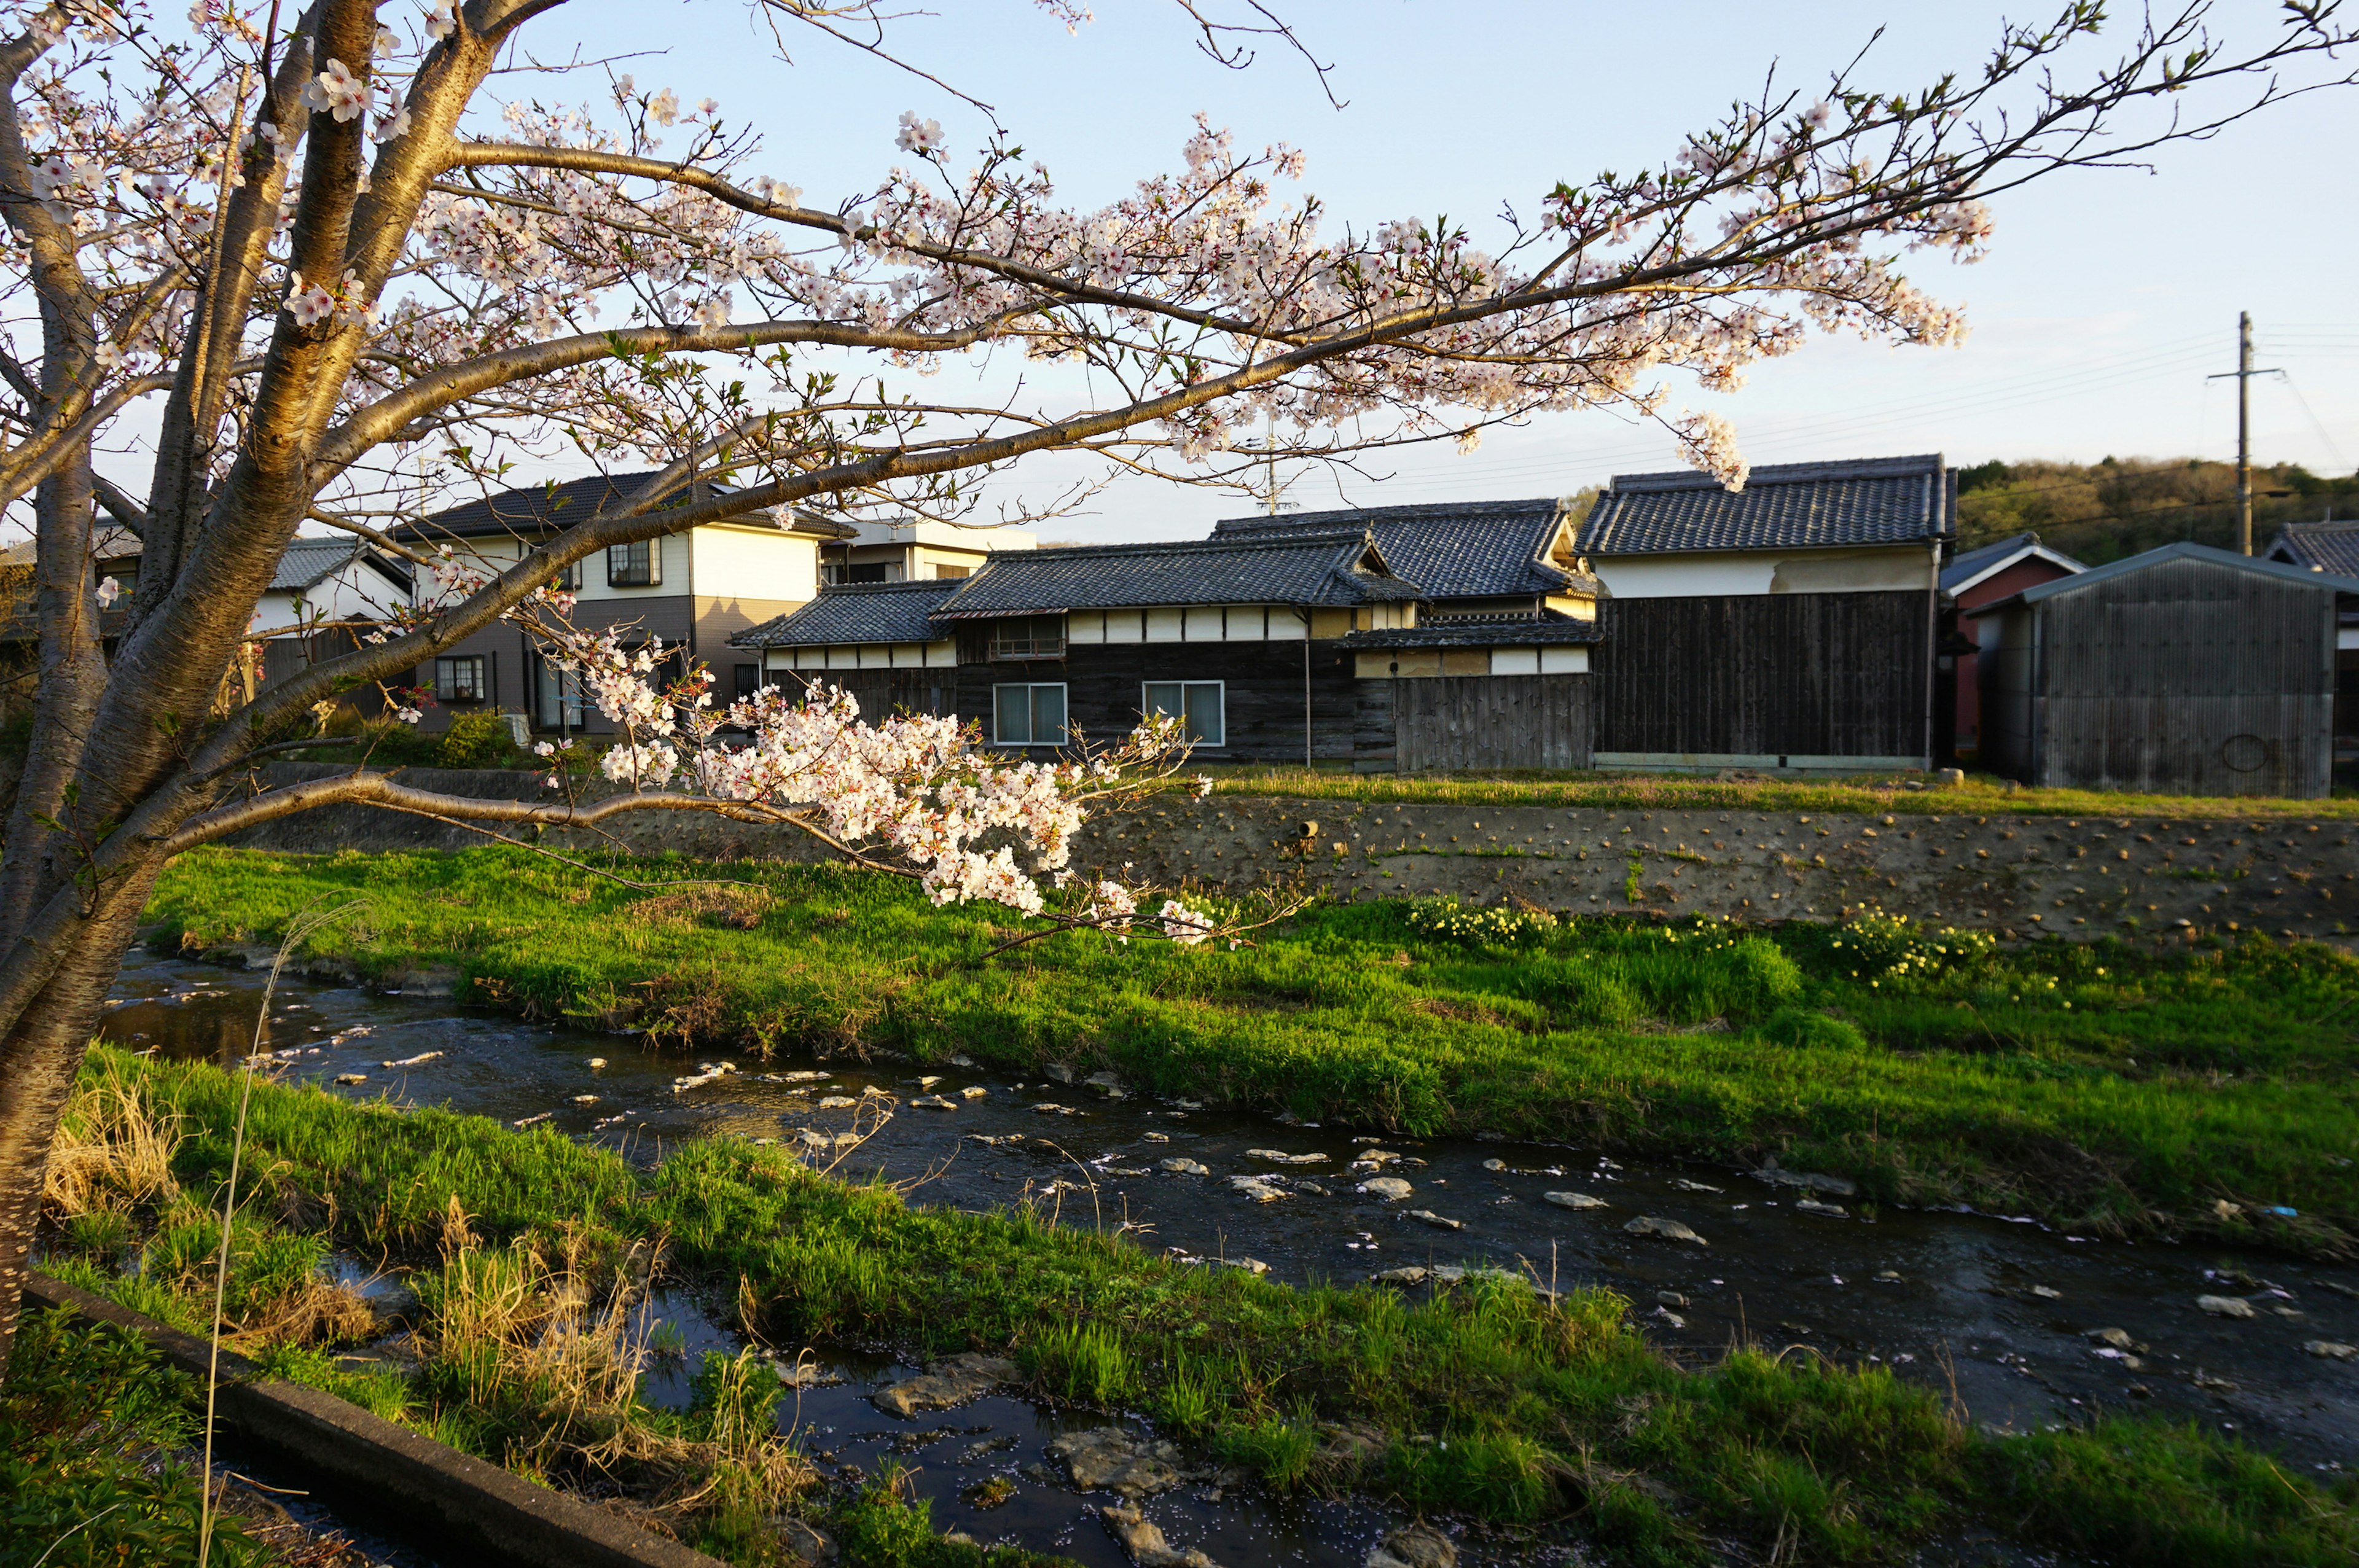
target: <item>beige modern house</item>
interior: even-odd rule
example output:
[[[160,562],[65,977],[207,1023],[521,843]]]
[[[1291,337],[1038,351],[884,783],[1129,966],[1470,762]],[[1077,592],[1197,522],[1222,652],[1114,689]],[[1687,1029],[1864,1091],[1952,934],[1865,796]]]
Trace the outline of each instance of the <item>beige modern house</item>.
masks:
[[[764,507],[660,539],[616,547],[576,566],[574,624],[584,628],[627,627],[626,642],[657,639],[686,661],[705,660],[716,676],[723,701],[755,689],[759,660],[731,650],[730,637],[812,600],[820,589],[822,551],[854,538],[853,526],[779,507]],[[417,671],[413,682],[434,697],[421,727],[442,729],[458,714],[485,710],[525,714],[535,730],[601,733],[610,728],[521,629],[501,623],[473,635]],[[648,475],[627,473],[520,488],[447,510],[396,531],[396,538],[433,551],[449,545],[455,563],[480,573],[503,571],[528,550],[631,491]],[[442,587],[436,573],[419,569],[419,602],[431,602]]]
[[[825,546],[821,553],[821,581],[831,585],[953,579],[973,575],[993,553],[1036,549],[1037,535],[1020,529],[975,526],[905,517],[898,519],[857,523],[853,537]]]

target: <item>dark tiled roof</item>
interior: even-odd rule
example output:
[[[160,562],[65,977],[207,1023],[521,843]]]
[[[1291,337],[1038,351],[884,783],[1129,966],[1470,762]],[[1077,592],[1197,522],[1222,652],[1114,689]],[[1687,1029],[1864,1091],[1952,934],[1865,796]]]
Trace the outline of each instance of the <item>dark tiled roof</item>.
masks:
[[[1957,554],[1940,569],[1940,586],[1943,591],[1955,592],[1977,579],[2014,563],[2019,557],[2031,556],[2052,562],[2074,572],[2085,569],[2083,563],[2042,546],[2037,532],[2027,532]]]
[[[613,502],[629,498],[656,470],[642,470],[520,487],[431,514],[419,523],[394,529],[394,536],[407,540],[538,534],[579,524]],[[848,525],[797,512],[794,531],[832,538],[851,538],[856,531]]]
[[[1337,608],[1383,600],[1413,600],[1422,596],[1417,585],[1395,575],[1374,541],[1364,530],[1216,536],[1212,540],[1061,548],[995,554],[939,612],[946,619],[972,619],[1076,610],[1218,604],[1279,604]]]
[[[1579,547],[1584,554],[1602,556],[1726,550],[1811,548],[1902,544],[1949,536],[1953,531],[1957,479],[1940,455],[1762,467],[1752,470],[1744,492],[1730,492],[1711,477],[1692,470],[1615,476],[1582,526]]]
[[[930,642],[940,635],[929,617],[969,579],[921,579],[897,583],[833,585],[822,589],[818,598],[798,610],[733,635],[730,645],[745,648],[841,644]]]
[[[1537,619],[1451,622],[1407,629],[1354,632],[1339,641],[1345,649],[1409,648],[1466,646],[1549,646],[1588,644],[1603,641],[1599,622],[1561,617],[1547,617]]]
[[[412,585],[408,572],[399,565],[353,539],[332,537],[299,537],[291,541],[277,568],[269,588],[276,591],[305,590],[357,560],[385,579],[386,583],[407,593]]]
[[[2330,573],[2359,577],[2359,520],[2287,524],[2282,528],[2267,552],[2270,557],[2305,568],[2317,567]]]
[[[1594,590],[1594,580],[1578,578],[1542,559],[1556,532],[1561,506],[1555,499],[1541,498],[1512,501],[1420,504],[1225,519],[1215,524],[1216,538],[1288,531],[1323,532],[1347,528],[1368,530],[1395,570],[1419,587],[1428,600],[1516,596]]]

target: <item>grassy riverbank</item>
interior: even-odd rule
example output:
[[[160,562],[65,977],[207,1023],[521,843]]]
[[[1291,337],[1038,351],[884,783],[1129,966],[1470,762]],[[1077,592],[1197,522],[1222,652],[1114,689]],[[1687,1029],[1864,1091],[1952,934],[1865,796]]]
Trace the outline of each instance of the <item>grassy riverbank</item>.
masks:
[[[2328,800],[2176,796],[2055,788],[2025,788],[1990,775],[1972,775],[1962,784],[1939,788],[1919,774],[1888,773],[1817,778],[1723,778],[1709,774],[1538,772],[1422,775],[1362,774],[1338,770],[1212,764],[1189,770],[1214,779],[1214,795],[1329,799],[1340,801],[1564,808],[2060,816],[2098,818],[2145,817],[2188,820],[2294,819],[2315,821],[2359,819],[2359,794],[2343,790]]]
[[[980,910],[933,910],[905,883],[828,868],[651,862],[620,868],[642,880],[719,879],[652,892],[597,880],[516,850],[304,858],[206,850],[168,871],[150,911],[168,946],[273,940],[294,913],[327,894],[365,894],[366,910],[313,937],[312,948],[372,978],[453,971],[484,1000],[718,1048],[886,1049],[932,1060],[961,1051],[1025,1076],[1051,1061],[1116,1069],[1146,1087],[1419,1135],[1484,1130],[1739,1162],[1765,1156],[1854,1176],[1875,1202],[1971,1202],[2113,1233],[2191,1229],[2331,1254],[2359,1230],[2359,962],[2321,947],[2038,944],[2018,949],[1886,921],[1752,929],[1593,919],[1553,925],[1400,903],[1320,906],[1236,952],[1056,937],[984,962],[1003,932]]]
[[[892,1191],[829,1182],[773,1147],[695,1143],[641,1173],[607,1152],[433,1110],[405,1112],[266,1084],[255,1092],[245,1162],[262,1177],[231,1296],[251,1334],[282,1326],[276,1365],[551,1479],[577,1479],[584,1452],[623,1455],[622,1475],[669,1463],[682,1484],[715,1474],[745,1497],[768,1475],[779,1498],[815,1497],[802,1457],[757,1436],[776,1388],[712,1357],[699,1410],[676,1429],[563,1380],[552,1343],[579,1362],[583,1333],[666,1254],[670,1276],[724,1288],[766,1338],[789,1351],[810,1340],[883,1341],[909,1351],[1013,1350],[1039,1395],[1144,1412],[1280,1488],[1368,1488],[1416,1509],[1462,1513],[1592,1542],[1615,1563],[1687,1563],[1782,1549],[1800,1562],[1896,1561],[1916,1542],[1973,1527],[2154,1564],[2332,1563],[2359,1550],[2359,1487],[2325,1493],[2253,1452],[2192,1429],[2122,1420],[2002,1442],[1976,1435],[1932,1393],[1874,1372],[1741,1350],[1706,1370],[1682,1370],[1647,1347],[1613,1293],[1582,1290],[1553,1302],[1520,1285],[1477,1281],[1413,1305],[1381,1289],[1296,1289],[1234,1271],[1186,1268],[1121,1241],[1047,1225],[1027,1210],[988,1216],[910,1208]],[[178,1312],[173,1260],[205,1238],[182,1235],[226,1172],[237,1080],[214,1067],[148,1062],[101,1049],[85,1076],[101,1104],[134,1090],[149,1124],[179,1118],[162,1178],[96,1178],[78,1220],[63,1233],[75,1276],[150,1311]],[[423,1365],[414,1375],[337,1373],[318,1327],[298,1332],[282,1305],[315,1271],[288,1267],[299,1249],[326,1242],[416,1267]],[[906,1509],[846,1543],[848,1562],[910,1562],[859,1542],[920,1540]],[[703,1538],[744,1563],[765,1560],[743,1514]],[[137,1245],[140,1277],[110,1279],[106,1263]],[[152,1138],[116,1165],[157,1171]],[[491,1301],[506,1301],[505,1338],[484,1317]]]

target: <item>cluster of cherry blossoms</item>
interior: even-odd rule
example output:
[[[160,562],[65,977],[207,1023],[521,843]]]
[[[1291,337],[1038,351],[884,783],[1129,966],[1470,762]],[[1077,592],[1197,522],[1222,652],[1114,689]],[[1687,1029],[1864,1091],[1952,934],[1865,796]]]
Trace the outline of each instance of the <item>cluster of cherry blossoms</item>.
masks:
[[[811,820],[829,839],[865,856],[868,846],[910,867],[935,904],[982,901],[1125,935],[1148,931],[1190,946],[1223,934],[1215,917],[1168,899],[1151,922],[1139,919],[1136,893],[1112,879],[1083,880],[1071,870],[1073,844],[1093,803],[1127,797],[1175,771],[1189,752],[1180,719],[1152,716],[1114,749],[1055,762],[1003,762],[980,750],[977,730],[952,718],[902,714],[864,723],[855,698],[836,687],[794,698],[774,685],[721,708],[712,700],[711,673],[696,668],[664,678],[672,654],[658,639],[635,644],[626,630],[575,631],[542,622],[537,629],[553,643],[552,662],[578,680],[582,692],[622,735],[599,761],[607,779],[637,791],[669,789]],[[1070,896],[1052,913],[1049,893],[1061,889]],[[542,741],[538,753],[554,761],[560,748]]]

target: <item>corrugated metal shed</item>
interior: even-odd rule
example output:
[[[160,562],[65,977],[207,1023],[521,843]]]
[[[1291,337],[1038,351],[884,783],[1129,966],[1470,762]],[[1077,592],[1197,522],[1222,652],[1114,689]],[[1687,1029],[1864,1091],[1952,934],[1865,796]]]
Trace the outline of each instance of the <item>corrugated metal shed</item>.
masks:
[[[2331,786],[2337,612],[2359,589],[2359,579],[2180,543],[2036,587],[1971,612],[1983,630],[1984,757],[2000,771],[2034,784],[2212,795],[2325,796]]]

